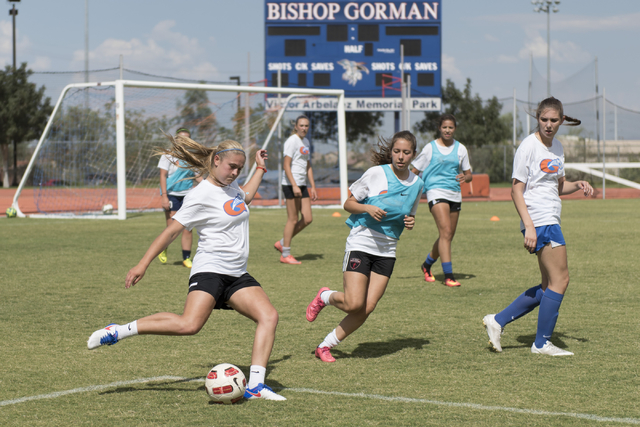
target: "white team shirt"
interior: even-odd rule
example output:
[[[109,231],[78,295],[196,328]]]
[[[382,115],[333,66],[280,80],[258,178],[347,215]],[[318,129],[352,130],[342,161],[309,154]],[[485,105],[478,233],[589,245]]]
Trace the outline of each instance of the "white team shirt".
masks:
[[[546,146],[536,137],[534,133],[525,138],[517,149],[514,159],[512,178],[525,183],[524,198],[528,212],[535,227],[549,225],[560,224],[561,208],[561,201],[558,190],[558,180],[565,176],[564,165],[564,156],[562,144],[554,137],[551,148]],[[521,230],[525,229],[521,220]]]
[[[191,271],[191,276],[198,273],[209,272],[238,277],[246,273],[249,250],[249,211],[244,201],[245,195],[236,182],[224,187],[219,187],[204,179],[199,185],[191,190],[185,198],[182,207],[175,215],[173,219],[179,222],[188,230],[197,229],[199,240]]]
[[[461,192],[458,192],[445,189],[431,189],[427,188],[427,200],[430,202],[437,199],[445,199],[454,202],[462,202]],[[430,141],[422,150],[418,156],[412,162],[413,167],[422,172],[426,170],[430,163],[432,158],[432,145]],[[463,171],[470,170],[471,168],[467,149],[462,143],[458,143],[458,152],[459,168]],[[454,144],[448,147],[442,146],[436,143],[437,148],[443,156],[449,155],[452,151],[454,147]]]
[[[346,242],[345,252],[354,251],[360,251],[379,256],[388,257],[395,257],[396,249],[398,240],[384,234],[363,226],[360,226],[352,228]],[[388,182],[382,166],[374,166],[369,169],[356,181],[349,188],[355,199],[361,201],[369,197],[377,196],[382,192],[388,190]],[[410,171],[407,180],[399,180],[402,185],[410,186],[416,182],[420,178]],[[417,197],[410,214],[414,216],[417,210],[421,194]]]
[[[158,168],[168,171],[167,179],[176,172],[179,167],[179,160],[173,156],[167,155],[162,155],[159,160]],[[167,195],[180,196],[184,196],[191,190],[189,189],[181,191],[167,191]]]
[[[301,139],[296,133],[287,139],[284,144],[283,155],[292,158],[291,171],[295,182],[297,186],[303,186],[307,185],[307,165],[310,158],[310,144],[307,138]],[[281,185],[292,185],[289,180],[285,172],[283,175]]]

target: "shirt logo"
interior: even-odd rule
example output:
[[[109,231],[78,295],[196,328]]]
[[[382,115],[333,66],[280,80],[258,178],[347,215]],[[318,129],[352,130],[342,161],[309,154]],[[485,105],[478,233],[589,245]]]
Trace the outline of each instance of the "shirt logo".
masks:
[[[300,153],[303,155],[308,155],[310,152],[309,148],[305,146],[301,146],[303,147],[300,147]]]
[[[550,174],[558,173],[562,168],[562,164],[561,159],[558,158],[554,159],[544,159],[540,164],[540,169],[544,172]]]
[[[229,200],[223,204],[223,208],[226,213],[231,216],[237,216],[248,210],[247,209],[243,199],[238,195],[233,199]]]
[[[388,192],[388,190],[382,190],[379,194],[380,195],[389,193]]]

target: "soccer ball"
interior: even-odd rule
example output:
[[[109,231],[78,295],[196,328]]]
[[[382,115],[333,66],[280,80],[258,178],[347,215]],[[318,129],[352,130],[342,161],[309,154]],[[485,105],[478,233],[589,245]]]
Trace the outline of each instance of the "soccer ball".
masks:
[[[225,404],[232,404],[242,400],[246,387],[246,379],[242,371],[237,367],[231,364],[225,363],[215,366],[210,370],[205,381],[205,388],[209,396],[212,403]]]
[[[9,207],[8,209],[7,207],[6,214],[7,218],[12,218],[16,217],[17,213],[17,210],[13,207]]]
[[[111,204],[107,204],[103,206],[102,210],[104,215],[109,215],[113,213],[113,207]]]

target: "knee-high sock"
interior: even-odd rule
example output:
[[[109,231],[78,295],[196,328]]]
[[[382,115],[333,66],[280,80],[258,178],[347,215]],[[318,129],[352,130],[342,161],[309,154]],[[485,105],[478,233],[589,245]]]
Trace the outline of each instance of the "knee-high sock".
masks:
[[[495,316],[495,320],[502,327],[511,322],[529,313],[540,304],[544,293],[540,284],[527,290],[519,296],[507,307]]]
[[[542,348],[548,339],[550,340],[556,324],[559,313],[559,309],[563,299],[563,295],[548,289],[545,292],[540,304],[535,344],[537,348]]]

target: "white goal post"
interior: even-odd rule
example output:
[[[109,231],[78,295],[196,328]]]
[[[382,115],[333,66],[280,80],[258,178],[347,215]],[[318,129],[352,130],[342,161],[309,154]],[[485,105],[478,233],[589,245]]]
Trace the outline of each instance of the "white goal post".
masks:
[[[63,114],[62,103],[71,91],[94,90],[112,87],[115,91],[114,96],[97,101],[93,105],[113,103],[109,104],[114,114],[107,113],[101,118],[103,125],[107,117],[115,122],[115,141],[110,141],[109,153],[116,152],[111,163],[115,163],[115,173],[89,173],[85,171],[75,174],[72,179],[63,175],[39,184],[51,187],[67,185],[73,178],[73,191],[76,195],[86,190],[82,185],[92,179],[95,186],[95,182],[111,181],[117,196],[117,215],[104,215],[94,207],[92,212],[85,212],[82,216],[65,214],[58,217],[107,218],[124,220],[127,216],[127,145],[125,127],[125,121],[131,117],[126,107],[129,100],[125,98],[125,88],[181,90],[185,91],[228,92],[245,94],[248,101],[250,94],[289,95],[281,108],[266,140],[260,145],[265,148],[288,107],[290,99],[297,96],[318,97],[337,97],[338,160],[340,193],[341,204],[348,198],[345,98],[344,90],[224,85],[120,80],[109,82],[82,83],[66,85],[60,96],[38,143],[14,196],[13,205],[20,217],[26,216],[20,208],[20,196],[30,176],[34,171],[38,157],[49,138],[63,147],[61,151],[75,149],[72,144],[81,145],[76,141],[64,141],[67,145],[63,145],[52,136],[58,128],[73,129],[84,126],[81,143],[86,143],[88,138],[86,134],[91,131],[91,123],[79,124],[71,121],[70,113],[64,117],[63,125],[53,125],[55,119]],[[60,160],[53,159],[48,161],[47,167],[60,168]],[[82,106],[82,95],[88,99],[89,94],[76,95],[76,105]],[[93,146],[85,149],[90,155],[102,148]],[[149,155],[139,155],[145,159],[145,168],[150,169]],[[72,162],[81,163],[85,160],[75,153]],[[137,117],[139,123],[144,123],[144,109]],[[83,112],[90,114],[89,100]],[[91,142],[96,142],[99,138],[95,137]],[[29,217],[43,217],[36,214]],[[69,155],[63,161],[68,161]]]

